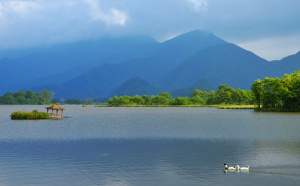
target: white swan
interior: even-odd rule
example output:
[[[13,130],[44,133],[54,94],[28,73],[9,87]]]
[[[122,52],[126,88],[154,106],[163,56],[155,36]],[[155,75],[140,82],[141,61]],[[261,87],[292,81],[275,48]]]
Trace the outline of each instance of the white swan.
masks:
[[[223,166],[225,166],[225,170],[236,170],[236,167],[228,167],[227,164],[224,163]]]
[[[239,167],[239,165],[236,165],[236,169],[239,170],[249,171],[249,166],[247,167]]]

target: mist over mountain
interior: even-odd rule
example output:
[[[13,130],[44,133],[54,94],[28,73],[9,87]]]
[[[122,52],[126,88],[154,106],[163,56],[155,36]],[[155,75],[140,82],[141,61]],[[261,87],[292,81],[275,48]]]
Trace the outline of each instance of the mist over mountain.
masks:
[[[118,37],[114,38],[110,37],[104,37],[97,40],[85,41],[58,45],[47,48],[35,49],[32,51],[36,51],[21,57],[11,58],[3,57],[5,58],[0,59],[0,65],[2,69],[5,69],[5,72],[0,74],[0,83],[4,86],[6,90],[2,90],[0,94],[3,94],[9,91],[17,91],[24,88],[30,88],[33,86],[38,86],[44,84],[53,84],[60,85],[66,81],[104,63],[119,63],[125,60],[147,56],[148,54],[153,52],[158,44],[153,38],[144,36],[129,36],[127,37]],[[28,52],[25,48],[24,54]],[[1,56],[8,52],[6,50]],[[23,52],[19,50],[18,54]]]
[[[286,73],[290,73],[300,69],[300,52],[277,61],[268,61],[232,43],[227,42],[207,31],[196,30],[181,35],[161,43],[157,42],[153,38],[144,36],[112,37],[104,37],[97,40],[71,43],[33,50],[31,54],[29,50],[24,51],[26,55],[20,56],[20,51],[13,57],[13,52],[6,51],[1,53],[0,65],[3,71],[0,75],[0,82],[2,86],[0,94],[32,89],[38,91],[45,89],[54,91],[57,98],[102,98],[125,94],[135,95],[140,94],[153,94],[164,91],[170,92],[175,95],[188,96],[195,88],[207,91],[214,90],[221,84],[227,84],[235,88],[250,89],[251,84],[257,79],[267,77],[280,77]],[[5,52],[10,55],[5,56]]]

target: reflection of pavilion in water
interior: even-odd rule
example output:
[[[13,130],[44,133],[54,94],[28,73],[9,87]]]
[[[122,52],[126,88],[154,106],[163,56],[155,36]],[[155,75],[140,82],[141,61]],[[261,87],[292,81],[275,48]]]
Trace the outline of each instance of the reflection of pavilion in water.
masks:
[[[58,107],[60,106],[53,104],[55,105],[49,106],[51,107],[46,107],[47,111],[47,114],[49,110],[52,110],[50,117],[51,118],[56,118],[60,119],[58,118],[63,118],[63,110],[65,110],[64,108]],[[60,109],[61,113],[58,112]],[[53,111],[56,110],[56,113]]]

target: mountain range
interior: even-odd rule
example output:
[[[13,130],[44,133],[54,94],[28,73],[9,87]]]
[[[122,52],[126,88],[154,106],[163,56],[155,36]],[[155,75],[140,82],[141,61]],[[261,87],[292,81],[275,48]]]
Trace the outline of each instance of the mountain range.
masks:
[[[195,88],[207,91],[216,90],[219,85],[226,84],[232,87],[249,90],[252,83],[257,79],[262,79],[266,77],[280,77],[287,73],[291,73],[300,69],[300,52],[277,61],[268,61],[232,43],[229,43],[207,31],[195,30],[160,43],[148,36],[104,37],[97,40],[85,41],[65,44],[49,47],[12,51],[0,51],[0,66],[2,70],[0,77],[1,88],[0,93],[2,95],[8,92],[15,92],[21,90],[30,90],[38,91],[45,89],[55,91],[55,98],[76,98],[80,99],[91,98],[105,98],[124,95],[155,95],[162,91],[170,92],[173,96],[189,96]]]

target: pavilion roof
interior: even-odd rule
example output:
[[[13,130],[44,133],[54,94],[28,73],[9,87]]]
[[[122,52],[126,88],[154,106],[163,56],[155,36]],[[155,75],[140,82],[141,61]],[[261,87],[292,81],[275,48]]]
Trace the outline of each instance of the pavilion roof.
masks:
[[[65,110],[65,109],[58,106],[58,105],[55,104],[49,107],[46,107],[46,109],[60,110]]]

